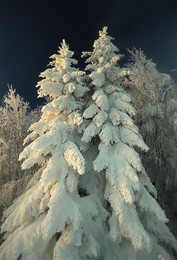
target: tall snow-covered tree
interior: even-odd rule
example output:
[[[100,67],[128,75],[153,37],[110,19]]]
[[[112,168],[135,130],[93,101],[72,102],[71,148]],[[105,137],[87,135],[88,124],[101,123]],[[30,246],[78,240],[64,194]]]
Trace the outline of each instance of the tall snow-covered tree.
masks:
[[[130,68],[131,72],[129,76],[130,80],[129,85],[133,84],[129,90],[133,98],[133,104],[136,109],[135,121],[143,138],[150,149],[148,153],[142,153],[142,160],[147,172],[157,189],[158,195],[158,199],[160,204],[166,212],[168,217],[171,220],[169,224],[176,235],[177,233],[177,220],[175,216],[177,212],[177,162],[176,158],[177,154],[177,143],[175,127],[175,122],[177,107],[177,95],[176,86],[171,78],[168,74],[160,73],[151,59],[147,59],[143,51],[134,49],[129,51],[131,58],[128,67]]]
[[[18,158],[23,149],[23,141],[25,137],[26,137],[28,133],[28,129],[31,124],[35,122],[39,119],[39,110],[37,109],[31,110],[28,102],[25,102],[21,96],[15,93],[17,91],[10,86],[7,95],[4,96],[2,104],[0,108],[0,183],[3,184],[9,181],[14,180],[21,179],[26,173],[21,168],[21,162],[19,162]]]
[[[176,241],[165,224],[167,220],[163,211],[155,200],[156,190],[147,175],[134,145],[147,152],[148,149],[132,120],[135,110],[130,103],[132,98],[122,89],[122,77],[127,74],[128,70],[120,68],[117,63],[120,57],[117,53],[117,48],[111,43],[112,38],[107,35],[107,28],[100,32],[100,38],[94,42],[94,51],[83,55],[89,55],[87,69],[92,71],[89,75],[91,81],[89,95],[85,94],[87,90],[83,85],[84,73],[71,66],[77,62],[72,58],[72,54],[64,40],[58,54],[53,55],[52,67],[41,74],[44,79],[38,83],[39,89],[39,96],[51,96],[51,102],[43,107],[40,121],[31,126],[32,133],[26,138],[26,142],[35,139],[24,150],[19,158],[23,160],[23,168],[27,168],[36,163],[40,164],[42,173],[40,180],[25,193],[8,209],[4,213],[4,222],[1,230],[6,232],[5,240],[0,249],[0,257],[4,260],[11,259],[78,260],[87,260],[96,259],[100,260],[135,259],[174,259],[172,250],[177,250]]]
[[[83,103],[82,97],[87,90],[82,83],[82,78],[85,73],[71,66],[78,62],[72,58],[73,54],[69,49],[64,40],[58,53],[50,57],[54,60],[50,64],[52,67],[41,73],[42,80],[36,85],[40,87],[38,92],[40,97],[51,96],[51,102],[45,105],[42,109],[42,115],[39,121],[31,126],[32,133],[25,139],[25,143],[34,140],[24,149],[19,158],[24,160],[22,165],[23,169],[29,168],[36,163],[40,165],[42,170],[40,181],[33,186],[23,195],[5,212],[4,216],[6,219],[2,226],[2,231],[7,231],[6,236],[6,241],[2,244],[0,254],[0,259],[31,259],[35,260],[44,259],[68,259],[71,257],[74,259],[82,259],[77,249],[83,243],[82,238],[84,231],[86,238],[89,236],[89,222],[85,227],[84,225],[87,214],[94,217],[97,212],[94,199],[91,194],[90,197],[82,198],[77,189],[79,176],[85,173],[85,160],[78,149],[77,144],[80,139],[80,134],[82,127],[82,118],[80,112]],[[92,237],[89,237],[90,243],[94,243]],[[84,253],[87,251],[87,242],[85,245]]]
[[[150,181],[141,162],[139,154],[135,151],[134,147],[147,152],[148,149],[132,119],[135,115],[135,110],[130,103],[132,98],[125,92],[122,84],[124,76],[129,74],[128,69],[121,69],[117,63],[121,57],[118,53],[118,49],[111,43],[112,38],[107,35],[107,28],[104,28],[100,33],[99,39],[94,42],[93,51],[84,53],[83,56],[89,55],[86,69],[92,72],[88,75],[91,79],[92,99],[88,103],[83,115],[88,125],[83,134],[82,141],[88,144],[87,152],[95,147],[96,151],[96,155],[93,161],[93,168],[95,172],[94,178],[100,174],[98,183],[96,189],[94,186],[95,181],[89,185],[90,175],[89,171],[81,178],[88,178],[87,182],[83,182],[83,186],[87,191],[87,193],[99,193],[101,184],[102,184],[103,198],[103,204],[109,213],[107,231],[111,240],[114,245],[110,251],[102,249],[101,259],[174,259],[169,250],[169,255],[162,248],[170,248],[177,249],[177,244],[175,239],[165,224],[167,220],[163,211],[155,199],[156,195],[156,190]]]

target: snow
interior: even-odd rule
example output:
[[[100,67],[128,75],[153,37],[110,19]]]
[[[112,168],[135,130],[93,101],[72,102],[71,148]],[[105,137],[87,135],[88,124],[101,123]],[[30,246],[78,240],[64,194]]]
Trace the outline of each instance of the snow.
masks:
[[[97,127],[101,127],[106,120],[108,115],[106,115],[108,114],[103,111],[100,111],[93,119],[93,121],[96,125]]]
[[[105,81],[105,76],[102,68],[98,68],[98,70],[94,72],[92,72],[92,74],[90,76],[92,79],[95,86],[99,87],[103,86],[103,85]]]
[[[81,114],[80,114],[77,112],[73,112],[67,117],[74,123],[72,124],[78,125],[78,126],[82,124],[83,120]]]
[[[114,105],[116,109],[129,114],[132,116],[136,115],[135,114],[135,110],[131,105],[126,102],[116,99],[115,98]]]
[[[101,129],[101,127],[97,127],[95,123],[93,122],[91,122],[87,128],[86,128],[81,140],[82,142],[86,142],[87,143],[91,141],[91,139],[99,133]]]
[[[121,142],[120,141],[117,145],[116,143],[115,150],[117,154],[119,154],[129,162],[136,170],[141,172],[142,166],[140,158],[137,152],[135,152],[135,150],[127,145]]]
[[[120,123],[120,115],[118,110],[114,108],[111,108],[111,110],[109,116],[113,125],[119,125]]]
[[[105,88],[105,92],[108,94],[112,93],[112,91],[113,93],[116,88],[116,86],[112,85],[107,85]]]
[[[92,97],[92,98],[95,102],[98,107],[105,111],[107,111],[109,108],[109,101],[107,97],[104,93],[104,92],[100,90],[101,91],[96,91]]]
[[[64,148],[64,152],[63,152],[65,160],[67,161],[68,165],[73,167],[74,170],[78,170],[76,171],[80,174],[84,174],[85,170],[85,161],[82,155],[76,145],[70,141],[69,141],[65,143]]]
[[[130,147],[137,146],[143,150],[147,152],[149,149],[142,139],[132,131],[123,127],[119,127],[119,137],[122,142],[126,144],[129,144]]]
[[[89,119],[87,118],[92,118],[94,116],[100,111],[98,107],[99,106],[94,105],[96,104],[91,104],[84,112],[83,114],[84,118]]]

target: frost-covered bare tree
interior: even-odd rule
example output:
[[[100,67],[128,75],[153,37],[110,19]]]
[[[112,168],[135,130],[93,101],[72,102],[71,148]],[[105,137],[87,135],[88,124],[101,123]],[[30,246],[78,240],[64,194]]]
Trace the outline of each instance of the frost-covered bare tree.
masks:
[[[176,235],[177,235],[177,176],[177,138],[176,140],[177,135],[175,123],[177,116],[177,89],[172,79],[168,74],[160,73],[151,59],[147,59],[143,51],[141,50],[134,49],[129,51],[131,58],[128,67],[130,68],[131,72],[129,76],[130,82],[126,85],[129,87],[129,91],[133,97],[133,104],[137,112],[135,117],[135,121],[143,138],[150,149],[148,153],[143,153],[142,156],[143,164],[145,167],[147,172],[157,189],[158,199],[160,204],[166,212],[167,216],[171,220],[169,224]]]
[[[16,180],[22,178],[25,172],[21,168],[21,164],[18,159],[19,155],[22,151],[24,147],[23,146],[23,140],[27,135],[29,126],[39,118],[39,109],[34,110],[30,110],[29,103],[24,101],[23,98],[16,94],[16,90],[10,86],[7,95],[4,96],[2,104],[0,108],[0,179],[1,185],[11,180]]]
[[[12,259],[39,260],[89,260],[93,259],[102,260],[132,259],[137,260],[163,259],[170,260],[175,259],[173,254],[177,249],[176,240],[166,225],[167,220],[165,214],[155,199],[157,191],[150,181],[141,162],[139,154],[135,151],[134,146],[146,152],[148,149],[132,119],[135,114],[135,110],[131,104],[131,96],[124,91],[122,84],[122,78],[128,73],[128,69],[123,69],[117,64],[120,57],[118,50],[112,42],[112,38],[107,35],[107,28],[103,28],[94,44],[92,52],[84,52],[84,56],[88,55],[86,71],[91,71],[88,75],[91,81],[89,95],[85,94],[88,89],[83,86],[83,72],[73,67],[77,60],[72,59],[73,54],[65,42],[63,42],[58,54],[52,56],[53,61],[50,63],[53,67],[41,73],[42,80],[38,83],[39,89],[39,96],[52,96],[51,102],[42,107],[42,115],[39,121],[31,126],[32,133],[26,138],[26,142],[33,140],[23,151],[20,156],[23,161],[22,167],[26,169],[37,163],[41,166],[42,172],[40,180],[15,201],[13,205],[4,212],[4,222],[2,226],[2,231],[6,232],[5,240],[0,249],[0,258],[4,260]]]

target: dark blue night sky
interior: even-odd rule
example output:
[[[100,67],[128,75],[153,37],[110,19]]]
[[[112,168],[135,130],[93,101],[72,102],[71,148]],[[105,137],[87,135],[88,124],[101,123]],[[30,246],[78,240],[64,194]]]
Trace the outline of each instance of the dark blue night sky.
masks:
[[[62,1],[38,1],[34,2],[28,1],[0,1],[0,101],[8,89],[7,84],[12,84],[19,94],[34,107],[41,102],[37,97],[37,90],[35,86],[40,79],[39,74],[46,69],[49,62],[49,56],[57,52],[58,47],[64,37],[71,47],[69,48],[75,52],[75,58],[79,60],[79,65],[82,70],[84,67],[84,62],[80,57],[82,51],[92,50],[93,41],[98,38],[98,31],[104,26],[108,26],[108,31],[109,35],[115,38],[115,43],[122,53],[126,54],[126,48],[136,47],[144,50],[147,57],[152,58],[160,72],[170,73],[170,69],[177,68],[177,1],[165,1],[121,0],[108,0],[70,1],[64,0]],[[171,73],[171,74],[177,82],[177,73]]]

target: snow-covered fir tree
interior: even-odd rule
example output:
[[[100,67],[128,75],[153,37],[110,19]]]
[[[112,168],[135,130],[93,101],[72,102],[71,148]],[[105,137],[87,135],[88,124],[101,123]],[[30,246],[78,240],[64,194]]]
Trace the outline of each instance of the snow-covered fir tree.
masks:
[[[40,180],[18,199],[14,203],[11,207],[4,212],[4,222],[1,230],[6,232],[5,240],[0,249],[0,258],[4,260],[11,259],[54,260],[127,260],[174,259],[173,252],[177,251],[177,245],[175,239],[166,226],[167,220],[163,211],[155,200],[156,190],[150,181],[141,162],[140,157],[133,147],[135,146],[145,151],[148,149],[132,119],[135,114],[135,110],[130,103],[132,98],[123,90],[122,79],[129,72],[125,69],[121,69],[117,63],[120,58],[118,50],[112,43],[112,38],[107,35],[107,27],[100,31],[99,39],[94,42],[93,52],[85,52],[83,56],[90,55],[86,69],[90,71],[90,90],[87,95],[87,88],[83,86],[84,73],[71,66],[77,62],[72,58],[72,54],[64,40],[58,54],[52,56],[51,68],[45,71],[41,75],[44,79],[38,83],[39,88],[39,96],[50,96],[52,101],[43,107],[40,121],[31,126],[32,133],[26,138],[25,142],[33,140],[24,150],[19,158],[23,160],[23,168],[29,168],[36,163],[40,165],[42,173]]]
[[[82,84],[82,77],[85,73],[73,67],[72,64],[77,64],[76,60],[72,58],[73,54],[69,49],[64,40],[62,46],[59,50],[59,53],[51,56],[53,60],[49,65],[54,65],[39,75],[44,78],[36,85],[40,87],[38,92],[40,97],[50,96],[52,100],[42,108],[42,115],[40,121],[32,125],[30,129],[33,132],[25,139],[25,143],[35,139],[24,150],[20,156],[20,160],[24,160],[22,165],[23,169],[29,168],[38,163],[43,169],[40,181],[19,198],[14,203],[5,213],[6,220],[2,226],[2,231],[7,231],[6,236],[6,241],[2,244],[0,254],[0,259],[30,259],[34,260],[45,259],[69,259],[66,255],[68,251],[67,247],[69,242],[77,246],[81,243],[82,232],[81,223],[85,218],[82,213],[86,214],[86,208],[90,199],[82,200],[77,190],[78,176],[83,174],[85,170],[85,161],[77,146],[77,132],[79,134],[81,128],[82,118],[79,112],[82,106],[82,102],[81,98],[87,90]],[[95,206],[91,199],[90,206]],[[74,257],[72,251],[68,252]]]
[[[130,74],[128,70],[120,68],[117,63],[122,55],[118,54],[118,50],[111,41],[113,39],[107,35],[107,28],[104,28],[101,32],[98,40],[94,42],[94,46],[93,52],[85,52],[83,56],[89,55],[86,70],[90,71],[92,98],[88,103],[83,115],[86,120],[88,125],[82,137],[82,141],[88,144],[87,153],[95,147],[95,157],[93,160],[94,177],[91,178],[90,171],[80,178],[88,178],[87,182],[83,182],[83,186],[87,191],[87,193],[99,193],[101,184],[103,193],[102,203],[109,213],[107,226],[110,239],[114,248],[110,250],[102,248],[102,259],[173,259],[172,255],[167,257],[167,253],[161,248],[170,247],[176,250],[176,240],[170,232],[165,224],[167,220],[163,211],[158,204],[154,197],[156,197],[156,189],[151,183],[140,160],[138,153],[134,150],[134,146],[144,151],[149,151],[132,119],[135,115],[135,109],[130,105],[131,97],[124,90],[122,84],[124,75]],[[97,187],[94,186],[96,176],[98,176]],[[84,158],[88,158],[86,154]],[[89,181],[92,182],[89,186]]]

